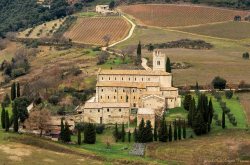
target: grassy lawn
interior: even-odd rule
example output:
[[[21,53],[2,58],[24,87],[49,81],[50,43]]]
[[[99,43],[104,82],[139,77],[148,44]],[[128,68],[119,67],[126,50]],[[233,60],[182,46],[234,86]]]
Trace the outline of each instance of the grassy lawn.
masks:
[[[101,16],[101,15],[95,12],[80,12],[82,13],[78,13],[77,16],[82,17],[94,17]]]

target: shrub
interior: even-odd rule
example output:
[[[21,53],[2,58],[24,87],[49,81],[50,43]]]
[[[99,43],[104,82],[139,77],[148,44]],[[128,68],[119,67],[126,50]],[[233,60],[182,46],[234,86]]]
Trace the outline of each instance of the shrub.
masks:
[[[96,133],[98,134],[102,134],[105,128],[105,125],[103,124],[100,124],[96,125]]]
[[[246,52],[244,54],[243,52],[242,58],[245,59],[249,59],[249,54],[250,53]]]
[[[49,97],[48,102],[52,104],[57,105],[60,100],[59,96],[53,95]]]
[[[233,91],[231,90],[227,91],[225,91],[225,95],[227,99],[231,99],[233,96]]]
[[[26,74],[24,73],[26,73],[24,68],[20,68],[16,69],[13,69],[11,72],[11,77],[14,78],[24,75]]]
[[[218,76],[216,77],[212,80],[212,84],[214,88],[215,89],[219,89],[220,90],[225,89],[226,85],[226,82],[228,82],[224,79]]]

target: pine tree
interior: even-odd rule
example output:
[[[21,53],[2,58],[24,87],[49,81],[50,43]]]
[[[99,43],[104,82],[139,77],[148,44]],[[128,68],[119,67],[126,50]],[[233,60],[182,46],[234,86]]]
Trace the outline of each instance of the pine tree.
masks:
[[[16,92],[16,97],[20,97],[20,85],[21,84],[17,83]]]
[[[151,122],[152,121],[148,120],[146,121],[146,125],[144,133],[146,140],[145,138],[145,142],[152,142],[153,141],[153,137],[152,128]]]
[[[137,142],[138,142],[138,132],[136,127],[135,126],[134,133],[134,141]]]
[[[182,134],[181,127],[181,123],[179,118],[178,123],[178,138],[180,141],[182,137],[181,132]]]
[[[177,123],[178,122],[174,121],[174,139],[176,142],[177,138]]]
[[[10,123],[9,119],[9,115],[8,111],[6,111],[5,116],[5,131],[8,132],[9,131]]]
[[[171,63],[169,57],[167,57],[166,66],[166,72],[171,73]]]
[[[5,115],[6,117],[5,112],[6,114],[5,108],[2,102],[1,107],[2,105],[1,118],[1,124],[3,129],[5,129]]]
[[[167,138],[167,134],[168,136],[167,131],[165,118],[163,115],[159,129],[158,138],[159,136],[159,141],[164,142],[166,142],[168,137]]]
[[[79,129],[77,130],[78,136],[78,145],[81,145],[81,130]]]
[[[140,65],[142,61],[141,60],[141,44],[140,41],[137,47],[137,54],[135,64],[136,66]]]
[[[117,122],[115,125],[115,132],[114,133],[115,141],[118,142],[118,133],[119,135],[118,129]]]
[[[65,122],[64,136],[64,142],[70,142],[71,140],[71,132],[69,128],[70,127],[68,123],[69,122]]]
[[[16,97],[16,84],[17,83],[13,82],[11,88],[11,100],[14,100]]]
[[[186,123],[184,119],[183,128],[183,138],[186,139]]]
[[[170,123],[169,130],[169,134],[168,135],[169,139],[168,139],[170,143],[172,140],[172,127]]]
[[[222,118],[222,127],[224,130],[226,126],[225,123],[225,113],[223,109]]]
[[[90,123],[89,123],[85,126],[84,131],[84,143],[90,144],[94,144],[96,141],[96,132],[95,125]]]
[[[157,128],[157,123],[155,121],[154,132],[154,141],[158,141],[158,137]]]
[[[126,134],[124,126],[124,122],[122,125],[122,130],[121,134],[122,138],[121,136],[122,139],[122,142],[125,142],[125,138]]]
[[[63,118],[61,118],[60,132],[60,140],[64,141],[65,137],[64,135],[65,129],[64,125]]]
[[[131,133],[129,129],[128,136],[128,141],[130,144],[131,140]]]

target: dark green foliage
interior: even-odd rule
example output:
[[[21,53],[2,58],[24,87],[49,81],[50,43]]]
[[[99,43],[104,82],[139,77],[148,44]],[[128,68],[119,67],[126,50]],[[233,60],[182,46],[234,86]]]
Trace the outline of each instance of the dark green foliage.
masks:
[[[19,116],[17,106],[13,106],[12,108],[13,118],[13,126],[14,132],[18,132],[19,127],[19,123],[18,122]]]
[[[7,110],[5,113],[5,131],[8,132],[9,130],[10,124],[10,120],[9,122],[10,118],[9,120],[9,114]]]
[[[20,85],[21,84],[17,83],[16,92],[16,97],[20,97]]]
[[[77,130],[78,137],[77,135],[78,138],[77,139],[78,145],[81,145],[81,130]]]
[[[25,119],[29,118],[28,117],[28,113],[27,108],[30,103],[31,102],[27,99],[29,98],[23,97],[18,97],[20,98],[16,98],[13,102],[13,109],[16,109],[18,120],[19,118],[22,123],[26,120]]]
[[[225,95],[227,99],[231,99],[233,96],[233,91],[231,90],[227,90],[226,92],[225,90]]]
[[[159,141],[164,142],[166,142],[168,138],[167,126],[166,123],[164,115],[163,116],[160,124],[158,136],[159,137]]]
[[[215,89],[219,89],[220,90],[225,89],[226,85],[226,82],[228,82],[224,79],[218,76],[213,79],[212,84],[214,88]]]
[[[124,122],[122,125],[121,138],[123,143],[124,141],[125,143],[125,138],[126,134],[124,126]]]
[[[222,115],[222,127],[224,130],[226,126],[225,123],[225,112],[223,110]]]
[[[138,132],[138,142],[142,142],[146,140],[143,138],[145,138],[144,134],[144,130],[145,124],[143,117],[139,125]]]
[[[128,141],[130,144],[131,140],[131,133],[129,129],[128,136]]]
[[[113,1],[112,0],[109,4],[109,9],[112,10],[113,10],[115,6],[115,2]]]
[[[154,50],[154,46],[150,43],[147,47],[148,47],[148,51],[152,52]]]
[[[65,128],[63,120],[63,118],[61,118],[60,132],[60,140],[62,140],[62,142],[65,138],[65,134],[64,131],[65,133]]]
[[[141,54],[142,56],[141,51],[141,44],[140,41],[137,47],[137,53],[135,61],[135,65],[137,66],[141,64],[142,60],[141,62]]]
[[[186,123],[184,119],[183,128],[182,126],[183,130],[183,138],[186,139]]]
[[[184,99],[183,104],[184,109],[186,109],[188,111],[189,110],[192,99],[192,96],[190,94],[186,94]]]
[[[199,91],[199,85],[197,81],[196,82],[195,90],[198,91]]]
[[[1,107],[2,105],[1,109],[2,107],[1,116],[1,125],[4,130],[5,128],[5,112],[6,114],[5,108],[2,102]]]
[[[196,110],[195,99],[193,98],[189,106],[188,120],[188,124],[192,127],[193,123],[192,125],[194,118],[194,117],[196,113],[195,114]]]
[[[158,132],[157,134],[158,130],[157,123],[155,121],[154,134],[154,141],[158,141]]]
[[[115,141],[118,142],[119,136],[118,138],[119,133],[117,123],[115,125],[115,130],[113,134],[115,138]]]
[[[84,131],[84,143],[91,144],[95,144],[96,140],[96,132],[95,125],[91,123],[89,123],[85,126]]]
[[[243,52],[242,58],[245,59],[249,59],[249,54],[250,53],[246,52],[244,54]]]
[[[138,132],[136,127],[134,130],[134,141],[137,142],[138,142]]]
[[[145,142],[152,142],[153,140],[153,135],[151,121],[149,120],[146,121],[145,134],[146,138]]]
[[[105,125],[103,124],[100,124],[96,125],[96,133],[98,134],[102,134],[105,128]]]
[[[11,100],[14,100],[16,97],[16,83],[14,81],[11,86]]]
[[[172,140],[172,135],[173,137],[172,132],[172,125],[170,124],[169,128],[168,139],[169,137],[168,141],[171,142]]]
[[[167,57],[166,66],[166,72],[171,73],[171,63],[169,57]]]
[[[174,140],[176,141],[178,137],[176,136],[178,136],[177,133],[177,123],[178,122],[174,121]]]
[[[71,140],[71,132],[69,128],[70,127],[68,123],[69,122],[65,122],[64,136],[63,141],[64,142],[70,142]]]
[[[180,119],[178,121],[178,139],[181,140],[182,138],[181,124]]]

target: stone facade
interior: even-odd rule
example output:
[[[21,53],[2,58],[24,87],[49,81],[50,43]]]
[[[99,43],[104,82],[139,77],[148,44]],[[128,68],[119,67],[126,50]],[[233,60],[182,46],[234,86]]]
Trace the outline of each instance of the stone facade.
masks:
[[[179,107],[181,103],[177,88],[172,87],[172,74],[165,72],[166,62],[166,56],[158,51],[153,52],[153,70],[99,70],[97,76],[96,92],[96,96],[87,102],[85,104],[80,110],[79,112],[84,114],[84,121],[89,122],[110,124],[108,123],[129,123],[130,109],[147,108],[143,110],[151,109],[154,111],[154,115],[156,114],[160,115],[166,108],[170,108]],[[140,117],[144,115],[141,113]]]

